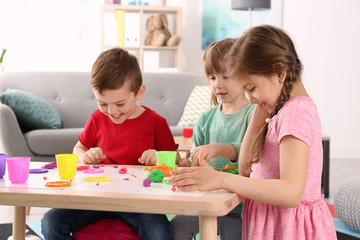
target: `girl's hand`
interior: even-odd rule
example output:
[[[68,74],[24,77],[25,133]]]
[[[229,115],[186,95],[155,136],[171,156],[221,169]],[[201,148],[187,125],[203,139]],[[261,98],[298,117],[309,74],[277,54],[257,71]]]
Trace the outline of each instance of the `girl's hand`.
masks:
[[[194,166],[203,166],[207,164],[212,158],[219,156],[221,149],[219,149],[217,144],[206,144],[208,145],[204,145],[196,147],[194,151],[192,152],[191,157],[192,161]]]
[[[171,172],[171,177],[167,180],[175,187],[179,187],[183,191],[203,191],[216,190],[220,189],[221,185],[222,178],[220,175],[221,173],[215,170],[207,164],[203,167],[193,167],[181,168]]]
[[[87,151],[86,151],[82,157],[83,157],[83,162],[87,164],[94,164],[99,163],[105,159],[106,159],[106,155],[103,152],[101,148],[97,147],[93,148],[91,148]]]
[[[175,163],[180,167],[191,167],[192,165],[191,161],[186,157],[182,158],[181,158]]]
[[[157,165],[156,150],[152,149],[150,149],[145,151],[144,151],[142,155],[138,160],[141,163],[147,165],[145,166],[150,166]]]

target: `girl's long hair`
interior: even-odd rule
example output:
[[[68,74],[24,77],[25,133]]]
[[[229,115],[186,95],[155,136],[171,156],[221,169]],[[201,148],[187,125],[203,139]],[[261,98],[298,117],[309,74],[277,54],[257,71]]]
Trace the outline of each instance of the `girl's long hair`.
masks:
[[[277,114],[284,104],[289,100],[293,85],[301,76],[303,66],[298,56],[293,43],[289,36],[281,29],[268,25],[262,25],[250,29],[237,39],[230,52],[229,68],[234,76],[241,81],[249,75],[260,75],[267,76],[274,73],[279,74],[285,69],[286,73],[284,84],[279,97],[277,105],[274,110],[270,115],[270,118]],[[260,157],[261,151],[265,142],[268,127],[268,123],[264,123],[264,125],[253,141],[250,157],[247,162],[248,171],[251,172],[251,168],[252,164],[258,162]]]
[[[207,77],[208,77],[213,74],[218,73],[223,73],[227,72],[227,67],[229,55],[228,55],[232,47],[236,40],[237,39],[231,38],[227,38],[222,40],[213,42],[209,45],[205,51],[203,58],[204,64],[204,69]],[[215,106],[219,104],[217,97],[212,92],[211,97],[211,104]]]

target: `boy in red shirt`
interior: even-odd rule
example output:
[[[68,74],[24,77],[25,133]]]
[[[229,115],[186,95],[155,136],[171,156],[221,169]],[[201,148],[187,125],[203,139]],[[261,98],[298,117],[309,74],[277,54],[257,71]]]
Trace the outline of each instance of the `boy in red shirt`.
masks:
[[[145,87],[142,83],[142,75],[136,57],[119,48],[114,48],[101,53],[95,62],[91,74],[91,83],[99,108],[90,117],[85,126],[84,130],[78,137],[79,141],[74,148],[73,153],[78,155],[78,162],[92,164],[98,163],[135,165],[140,163],[147,165],[156,165],[156,151],[165,150],[174,151],[179,147],[175,143],[173,137],[165,119],[147,107],[138,104],[145,92]],[[46,240],[71,239],[70,232],[75,232],[85,226],[106,218],[121,219],[135,229],[143,239],[172,239],[172,234],[170,224],[165,215],[159,214],[130,213],[64,209],[52,209],[44,215],[42,222],[42,233]]]
[[[138,102],[144,95],[145,87],[142,83],[142,75],[136,59],[125,51],[120,49],[113,49],[100,54],[93,66],[91,80],[91,85],[93,89],[95,97],[98,102],[99,109],[92,114],[86,125],[84,130],[78,137],[79,140],[74,149],[73,153],[79,155],[79,162],[90,163],[118,164],[135,165],[141,163],[148,165],[156,165],[155,148],[157,151],[166,150],[176,151],[177,147],[165,118],[146,107],[139,105]]]

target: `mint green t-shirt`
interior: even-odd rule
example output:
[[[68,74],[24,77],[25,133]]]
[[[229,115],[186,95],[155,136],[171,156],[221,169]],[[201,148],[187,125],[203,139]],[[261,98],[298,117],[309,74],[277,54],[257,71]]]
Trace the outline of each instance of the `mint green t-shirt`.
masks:
[[[238,169],[238,164],[237,160],[242,142],[244,136],[254,108],[254,105],[250,104],[247,105],[237,112],[230,114],[223,114],[221,111],[221,104],[207,110],[200,115],[195,124],[193,136],[194,142],[191,151],[192,153],[196,147],[199,146],[215,143],[223,143],[232,144],[236,148],[237,156],[235,162],[219,156],[214,158],[209,161],[209,165],[215,168],[224,168],[229,163],[233,164]]]
[[[255,105],[251,104],[247,105],[237,112],[230,114],[223,114],[221,111],[221,104],[207,110],[200,115],[195,124],[193,136],[194,142],[191,151],[192,153],[196,147],[213,143],[225,143],[232,144],[236,148],[237,156],[235,162],[219,156],[214,158],[209,161],[209,165],[215,168],[224,168],[229,163],[233,164],[238,169],[238,158],[242,141],[246,131]],[[242,203],[241,203],[231,211],[233,212],[242,213]]]

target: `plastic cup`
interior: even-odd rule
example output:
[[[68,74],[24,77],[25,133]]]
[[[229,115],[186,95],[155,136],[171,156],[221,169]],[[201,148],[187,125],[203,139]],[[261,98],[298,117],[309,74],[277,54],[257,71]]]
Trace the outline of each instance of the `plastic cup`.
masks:
[[[10,182],[15,184],[22,183],[26,183],[29,173],[29,167],[31,159],[30,157],[11,157],[6,159],[9,178]]]
[[[176,158],[177,152],[175,151],[157,151],[156,153],[157,161],[157,165],[161,165],[163,162],[166,166],[174,168],[175,170]]]
[[[0,178],[3,178],[4,174],[5,176],[6,164],[6,160],[7,154],[1,153],[0,154]]]
[[[58,173],[61,179],[74,179],[75,175],[76,175],[77,165],[78,155],[74,154],[58,154],[56,155],[55,155],[57,163]]]
[[[183,137],[186,138],[191,138],[193,135],[193,128],[183,128]]]

